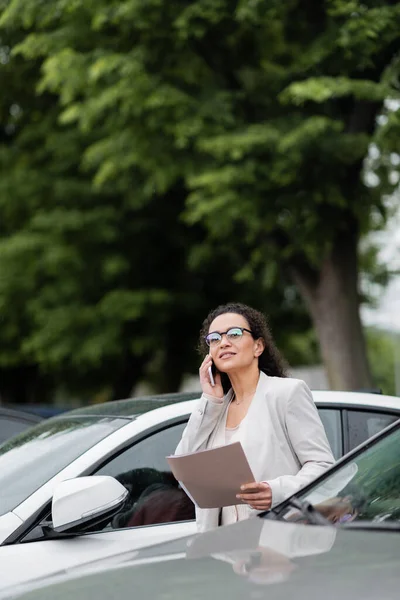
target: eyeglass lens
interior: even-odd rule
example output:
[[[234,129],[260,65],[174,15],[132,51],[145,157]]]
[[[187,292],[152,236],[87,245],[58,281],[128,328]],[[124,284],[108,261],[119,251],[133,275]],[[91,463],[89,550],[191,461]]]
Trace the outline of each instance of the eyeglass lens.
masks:
[[[228,331],[221,334],[217,332],[210,333],[206,338],[206,342],[210,345],[216,345],[220,343],[224,334],[225,333],[228,339],[232,341],[241,338],[243,334],[243,330],[240,328],[232,328],[228,330]]]

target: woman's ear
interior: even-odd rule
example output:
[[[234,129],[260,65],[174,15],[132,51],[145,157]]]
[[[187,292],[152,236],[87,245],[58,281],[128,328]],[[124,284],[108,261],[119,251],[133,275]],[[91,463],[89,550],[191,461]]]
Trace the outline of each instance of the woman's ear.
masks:
[[[261,355],[265,348],[265,344],[263,339],[261,338],[259,338],[259,339],[255,341],[255,351],[254,356],[258,358]]]

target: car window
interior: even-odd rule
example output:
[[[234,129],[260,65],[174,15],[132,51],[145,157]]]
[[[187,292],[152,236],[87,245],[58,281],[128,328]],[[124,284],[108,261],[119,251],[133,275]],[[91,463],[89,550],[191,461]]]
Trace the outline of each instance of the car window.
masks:
[[[348,410],[348,424],[349,446],[349,450],[353,449],[398,419],[398,416],[389,414],[356,410]]]
[[[298,497],[313,504],[321,514],[334,523],[343,523],[355,521],[372,521],[376,522],[391,521],[400,522],[400,463],[399,458],[400,436],[400,426],[395,428],[392,432],[366,448],[357,456],[345,463],[320,483],[299,494]],[[295,509],[290,509],[283,515],[286,520],[296,521],[305,521],[301,514]]]
[[[0,516],[12,510],[64,468],[90,448],[113,432],[127,423],[126,419],[91,417],[61,417],[44,421],[7,441],[0,448]]]
[[[341,417],[341,411],[338,409],[329,409],[319,408],[319,414],[322,422],[335,459],[340,458],[343,454],[342,422]]]
[[[174,453],[186,425],[184,422],[158,431],[130,447],[106,464],[94,474],[99,475],[111,475],[121,482],[125,486],[129,493],[127,501],[122,509],[112,520],[105,529],[115,529],[188,520],[195,518],[194,506],[173,476],[165,457]]]

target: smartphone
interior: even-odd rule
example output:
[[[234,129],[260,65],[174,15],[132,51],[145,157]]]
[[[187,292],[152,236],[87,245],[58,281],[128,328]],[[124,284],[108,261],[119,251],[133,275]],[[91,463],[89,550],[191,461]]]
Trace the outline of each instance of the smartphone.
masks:
[[[213,385],[214,388],[215,384],[214,376],[216,372],[216,368],[213,362],[212,364],[208,369],[209,377],[211,385],[212,387]]]
[[[214,387],[215,385],[214,377],[213,374],[211,365],[208,369],[208,372],[211,385],[212,386]]]

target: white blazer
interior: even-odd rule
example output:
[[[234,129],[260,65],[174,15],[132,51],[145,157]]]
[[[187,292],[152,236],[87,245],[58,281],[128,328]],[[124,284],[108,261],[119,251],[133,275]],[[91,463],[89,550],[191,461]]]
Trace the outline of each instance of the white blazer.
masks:
[[[301,379],[270,377],[261,372],[256,391],[241,427],[241,442],[256,481],[267,481],[272,491],[272,506],[276,505],[299,490],[334,464],[334,459],[321,421],[308,386]],[[227,413],[233,393],[231,389],[220,401],[210,396],[203,394],[196,409],[192,413],[175,453],[182,454],[224,445]],[[196,507],[196,518],[198,529],[204,531],[218,526],[219,509],[201,509]],[[249,516],[259,513],[246,505]]]

